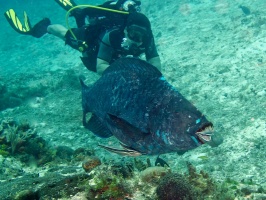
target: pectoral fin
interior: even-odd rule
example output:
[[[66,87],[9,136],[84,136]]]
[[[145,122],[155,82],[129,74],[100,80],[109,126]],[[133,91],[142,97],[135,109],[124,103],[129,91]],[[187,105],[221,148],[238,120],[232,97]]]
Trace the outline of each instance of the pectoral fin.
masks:
[[[86,115],[84,112],[83,117],[83,125],[92,132],[96,135],[102,138],[107,138],[112,136],[112,134],[109,129],[104,126],[100,120],[96,115],[92,114],[88,122],[86,122]]]
[[[140,129],[131,124],[127,121],[114,115],[110,114],[108,114],[109,117],[112,123],[118,128],[122,130],[124,135],[128,136],[130,138],[136,138],[140,139],[141,138],[148,135],[149,133],[144,132]]]

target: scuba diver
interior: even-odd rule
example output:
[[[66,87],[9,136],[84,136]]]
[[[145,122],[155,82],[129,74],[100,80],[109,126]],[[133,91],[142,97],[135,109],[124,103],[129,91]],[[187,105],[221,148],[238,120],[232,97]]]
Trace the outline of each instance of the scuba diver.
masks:
[[[106,68],[114,61],[119,58],[128,56],[137,57],[144,53],[148,62],[156,67],[160,70],[161,64],[159,56],[155,45],[150,22],[146,16],[140,12],[140,1],[132,0],[134,1],[118,0],[117,2],[113,1],[108,1],[103,4],[98,6],[82,5],[78,5],[72,0],[54,0],[67,11],[67,17],[69,15],[74,17],[77,24],[77,28],[71,28],[67,28],[59,24],[52,24],[48,18],[45,18],[33,26],[31,26],[29,19],[25,11],[24,14],[24,26],[20,21],[16,15],[15,11],[12,8],[5,12],[5,16],[12,28],[21,34],[30,35],[34,37],[39,38],[48,33],[60,38],[64,40],[66,44],[77,50],[79,50],[82,54],[81,60],[88,70],[96,72],[101,75]]]

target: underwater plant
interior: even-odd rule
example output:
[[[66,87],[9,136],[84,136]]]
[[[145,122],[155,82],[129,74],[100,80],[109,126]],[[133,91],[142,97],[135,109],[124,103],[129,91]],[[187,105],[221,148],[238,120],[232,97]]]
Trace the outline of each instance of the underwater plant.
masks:
[[[196,169],[192,164],[188,163],[187,162],[188,172],[189,170],[188,179],[190,184],[194,186],[199,193],[203,195],[207,195],[211,193],[215,190],[215,185],[214,181],[210,178],[208,174],[201,170],[198,174],[196,170]]]
[[[0,155],[4,157],[5,157],[9,156],[9,152],[4,150],[0,149]]]
[[[188,172],[189,172],[187,176],[185,177],[187,178],[189,183],[194,189],[196,193],[197,197],[197,199],[210,200],[214,199],[217,200],[233,200],[235,199],[234,190],[237,187],[232,187],[233,184],[235,186],[236,182],[232,181],[230,185],[225,182],[221,183],[215,182],[207,173],[202,170],[198,173],[197,173],[196,169],[191,163],[187,163]]]
[[[234,192],[236,188],[236,182],[229,181],[231,182],[228,185],[228,181],[223,183],[219,183],[214,181],[207,173],[201,170],[198,174],[196,168],[191,164],[187,162],[188,174],[183,175],[176,173],[170,174],[166,174],[163,178],[159,180],[159,184],[156,189],[156,193],[159,200],[201,200],[232,200],[236,198]]]
[[[46,141],[42,137],[38,136],[36,130],[32,128],[29,123],[25,122],[18,122],[9,117],[4,119],[0,120],[0,124],[1,129],[0,134],[1,134],[0,141],[0,155],[7,156],[11,155],[17,158],[22,162],[26,163],[30,161],[34,161],[31,159],[34,158],[36,162],[37,166],[39,166],[51,161],[54,157],[49,149],[46,144]]]
[[[13,155],[15,151],[17,146],[20,142],[26,141],[27,138],[31,136],[26,132],[19,131],[19,127],[15,125],[11,126],[9,124],[8,127],[4,132],[6,136],[6,141],[10,143],[11,145],[11,150]]]
[[[121,175],[124,178],[131,178],[134,174],[134,168],[132,163],[128,162],[114,162],[110,163],[110,170],[113,174],[117,175]]]
[[[155,184],[153,183],[158,183],[159,179],[170,173],[171,173],[171,172],[170,168],[163,167],[157,166],[153,166],[155,167],[151,167],[147,168],[140,173],[140,177],[142,181],[146,183],[150,183]]]
[[[134,159],[134,164],[135,168],[139,171],[142,171],[146,169],[147,168],[152,166],[151,163],[150,159],[148,157],[145,164],[143,161],[142,161],[135,158]]]
[[[0,144],[9,144],[11,148],[11,153],[14,154],[18,145],[19,144],[24,142],[27,140],[36,133],[34,129],[31,129],[28,123],[18,123],[14,120],[11,118],[6,118],[1,120],[0,131],[1,136],[0,140]]]
[[[124,178],[120,175],[114,175],[111,171],[107,170],[101,169],[97,174],[92,180],[89,185],[87,196],[88,199],[95,199],[104,200],[108,199],[117,200],[121,200],[125,199],[129,196],[131,196],[133,191],[132,190],[129,185]]]

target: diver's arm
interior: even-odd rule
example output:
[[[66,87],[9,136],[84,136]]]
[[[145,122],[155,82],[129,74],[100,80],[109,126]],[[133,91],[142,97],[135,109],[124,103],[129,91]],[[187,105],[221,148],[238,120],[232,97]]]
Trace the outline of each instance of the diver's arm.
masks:
[[[99,49],[97,56],[97,64],[96,69],[98,74],[101,75],[102,75],[103,71],[108,68],[112,59],[113,49],[110,43],[109,36],[109,32],[103,36],[102,41],[100,44]]]
[[[97,64],[96,69],[98,74],[101,75],[102,75],[103,72],[109,67],[109,63],[106,61],[99,58],[97,58]]]
[[[161,70],[161,63],[160,58],[158,54],[156,46],[154,41],[154,37],[152,33],[151,34],[150,40],[145,48],[145,52],[146,60],[151,64],[156,67],[160,72]]]
[[[147,61],[154,66],[160,71],[161,71],[161,64],[160,57],[158,56],[151,58],[148,60]]]

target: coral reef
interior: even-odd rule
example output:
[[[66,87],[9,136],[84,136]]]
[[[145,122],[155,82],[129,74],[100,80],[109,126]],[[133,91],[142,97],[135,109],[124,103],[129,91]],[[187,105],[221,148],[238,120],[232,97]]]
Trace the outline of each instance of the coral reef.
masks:
[[[132,195],[133,191],[132,189],[133,189],[123,177],[118,175],[114,175],[111,171],[105,169],[105,171],[101,171],[101,173],[97,173],[94,177],[89,183],[89,185],[87,189],[87,199],[93,199],[106,200],[104,199],[120,200],[125,199]]]
[[[94,156],[89,156],[91,157],[87,157],[85,161],[82,163],[82,168],[86,171],[84,172],[89,172],[96,167],[100,165],[101,165],[101,161],[98,157]]]
[[[168,174],[161,179],[157,188],[156,189],[156,193],[159,199],[160,200],[196,200],[196,193],[191,185],[188,181],[183,175],[175,173],[171,173],[173,174]]]
[[[110,170],[113,174],[117,175],[121,175],[124,178],[128,178],[133,177],[134,171],[134,167],[132,163],[128,162],[114,162],[110,164]]]
[[[224,182],[222,183],[215,182],[212,178],[209,177],[208,173],[201,171],[197,173],[196,169],[191,163],[187,163],[188,170],[188,174],[181,175],[176,173],[168,174],[161,179],[157,188],[156,193],[159,199],[160,200],[176,200],[180,199],[195,200],[193,199],[202,200],[210,200],[214,199],[219,200],[231,200],[235,199],[235,195],[237,187],[232,187],[232,185]],[[238,182],[232,181],[231,182],[235,186]]]
[[[235,199],[234,191],[232,190],[233,188],[228,187],[228,185],[221,183],[215,182],[207,173],[202,170],[198,173],[197,173],[196,169],[191,163],[187,163],[188,173],[185,177],[191,186],[193,187],[198,199],[206,200],[210,200],[214,199],[219,200],[231,200]]]
[[[94,155],[94,151],[89,149],[81,148],[74,150],[69,147],[65,146],[61,146],[51,147],[42,137],[38,136],[36,130],[31,127],[29,123],[25,122],[18,122],[11,118],[7,118],[3,119],[0,119],[0,155],[7,157],[7,156],[11,155],[19,159],[22,163],[34,162],[37,166],[41,166],[47,163],[52,162],[63,162],[67,163],[72,161],[81,161],[85,160],[91,156]]]
[[[30,138],[32,138],[36,136],[36,132],[35,130],[30,128],[28,123],[21,123],[19,124],[12,119],[3,119],[5,120],[1,120],[1,124],[3,135],[4,141],[8,144],[10,144],[11,149],[11,153],[14,154],[17,149]]]
[[[145,170],[147,168],[152,166],[149,158],[148,157],[145,164],[143,161],[142,161],[135,158],[134,159],[134,164],[135,168],[139,171]]]
[[[211,194],[215,189],[215,184],[211,178],[210,178],[208,174],[203,171],[200,171],[200,173],[198,173],[197,174],[196,169],[192,164],[189,163],[187,164],[189,173],[188,175],[188,179],[189,183],[195,187],[199,194],[201,194],[204,196]]]
[[[159,179],[163,177],[171,172],[170,168],[161,167],[157,166],[153,166],[155,167],[151,167],[144,169],[146,170],[141,171],[140,176],[141,180],[146,183],[150,183],[154,184],[158,183]]]
[[[203,171],[197,172],[196,168],[189,163],[187,164],[188,172],[184,174],[172,173],[169,168],[156,166],[149,167],[140,172],[134,165],[136,161],[128,159],[122,159],[119,161],[110,161],[106,162],[105,159],[101,158],[104,162],[99,166],[101,162],[99,158],[90,150],[83,148],[78,149],[73,152],[71,149],[71,160],[69,163],[69,158],[64,156],[60,157],[55,155],[58,148],[53,150],[49,149],[46,153],[51,155],[51,161],[42,167],[49,167],[44,177],[39,177],[38,173],[25,176],[23,170],[16,170],[22,168],[23,165],[15,167],[11,160],[7,159],[0,163],[1,180],[7,180],[6,173],[12,174],[16,174],[15,177],[19,176],[23,176],[23,187],[19,188],[9,188],[17,194],[14,198],[29,198],[37,196],[42,197],[69,199],[69,196],[78,196],[82,194],[84,198],[92,200],[94,199],[105,200],[129,200],[133,199],[144,200],[180,200],[178,199],[187,200],[232,200],[236,198],[240,199],[246,197],[251,197],[255,199],[264,199],[266,188],[255,184],[252,179],[246,179],[239,182],[229,179],[224,182],[217,182],[211,178],[209,174]],[[25,181],[26,180],[38,181],[38,184],[42,185],[41,190],[36,193],[34,189],[28,187]],[[26,147],[21,145],[15,155],[10,154],[11,157],[22,159],[21,153],[27,160]],[[61,181],[49,182],[49,184],[43,184],[42,181],[50,180],[51,176],[54,180],[59,177]],[[85,173],[80,166],[81,159],[83,162],[83,167],[89,174]],[[60,148],[63,152],[70,149],[66,147],[62,146]],[[73,178],[70,174],[76,174],[81,174]],[[5,150],[7,147],[3,144],[1,147]],[[143,161],[138,161],[146,166]],[[23,146],[23,151],[19,150]],[[44,154],[40,151],[39,154]],[[7,169],[4,165],[8,166]],[[25,144],[31,144],[26,142]]]
[[[198,172],[192,164],[187,163],[188,173],[184,174],[172,173],[175,169],[171,168],[163,159],[157,157],[155,163],[156,166],[152,166],[150,159],[134,158],[134,160],[126,159],[122,159],[119,161],[109,161],[106,164],[106,159],[96,156],[94,150],[83,148],[79,148],[75,150],[66,146],[60,146],[52,147],[31,128],[30,124],[26,122],[20,123],[10,118],[0,120],[0,154],[3,160],[0,165],[0,180],[8,180],[6,178],[22,176],[25,174],[23,166],[34,163],[38,167],[49,167],[48,173],[55,173],[59,172],[63,175],[67,175],[76,173],[77,169],[85,174],[80,165],[80,161],[85,172],[90,172],[85,179],[81,178],[72,183],[72,179],[65,179],[68,185],[75,187],[72,191],[71,187],[62,188],[60,194],[56,193],[56,188],[51,196],[58,198],[67,198],[70,194],[75,195],[79,192],[83,192],[87,199],[110,199],[114,200],[131,199],[152,200],[156,199],[161,200],[181,199],[188,200],[209,200],[213,199],[220,200],[232,200],[236,198],[249,197],[256,199],[262,199],[266,196],[265,191],[265,187],[258,185],[251,179],[246,179],[239,182],[229,179],[223,182],[216,182],[209,174],[202,170]],[[31,198],[37,194],[26,188],[21,188],[17,193],[16,198]],[[19,160],[21,164],[14,165],[10,157]],[[258,149],[265,147],[261,143],[257,142]],[[76,167],[61,167],[61,163],[65,166],[70,165],[76,165]],[[50,191],[49,186],[42,191]],[[44,192],[42,196],[47,196]],[[102,164],[101,160],[105,161]]]

